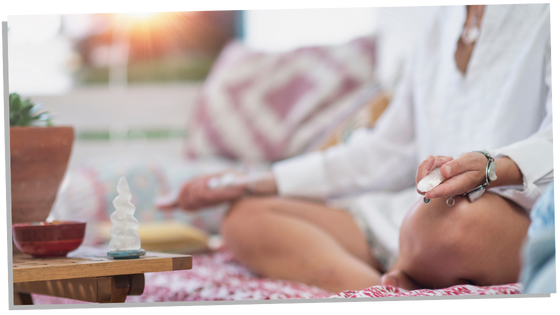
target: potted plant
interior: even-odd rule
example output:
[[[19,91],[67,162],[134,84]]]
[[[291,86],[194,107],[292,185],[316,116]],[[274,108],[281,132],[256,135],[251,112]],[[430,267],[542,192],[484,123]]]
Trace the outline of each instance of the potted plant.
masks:
[[[49,214],[57,193],[60,184],[66,170],[74,139],[74,128],[69,126],[53,126],[50,113],[40,112],[42,104],[33,104],[29,99],[24,100],[16,93],[11,93],[9,97],[10,121],[10,144],[12,224],[30,222],[38,222],[45,221]]]

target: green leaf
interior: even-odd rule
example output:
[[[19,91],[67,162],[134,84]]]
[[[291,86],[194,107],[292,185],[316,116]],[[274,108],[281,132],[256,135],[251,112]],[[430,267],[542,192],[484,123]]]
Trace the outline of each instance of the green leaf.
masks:
[[[10,111],[19,111],[19,110],[21,107],[21,100],[18,94],[11,94],[10,97]]]
[[[41,125],[43,126],[48,125],[52,125],[51,118],[52,120],[52,115],[46,112],[38,113],[38,111],[42,109],[42,104],[35,105],[28,99],[22,101],[20,95],[16,93],[11,93],[9,96],[10,120],[10,126],[18,126]]]

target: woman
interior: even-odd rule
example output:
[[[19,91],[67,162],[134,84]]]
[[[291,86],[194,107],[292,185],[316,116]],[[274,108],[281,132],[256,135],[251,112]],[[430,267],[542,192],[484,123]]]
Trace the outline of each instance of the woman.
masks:
[[[371,132],[354,136],[346,143],[322,152],[316,152],[273,164],[271,177],[251,187],[242,186],[212,190],[207,187],[208,176],[184,184],[178,201],[162,208],[178,206],[191,210],[225,201],[234,201],[222,226],[222,234],[227,245],[237,259],[256,272],[265,276],[299,281],[336,292],[348,289],[360,289],[381,283],[381,274],[394,267],[399,250],[399,229],[407,212],[422,199],[415,187],[415,172],[420,161],[427,160],[417,173],[423,175],[436,164],[449,163],[441,171],[448,180],[425,196],[434,199],[429,204],[421,203],[417,222],[441,222],[443,215],[430,217],[431,209],[460,208],[451,222],[477,224],[485,229],[516,230],[516,235],[525,233],[526,216],[519,215],[519,209],[529,210],[553,175],[550,70],[550,21],[548,4],[442,7],[433,24],[413,54],[391,104]],[[480,185],[488,162],[486,155],[472,152],[459,157],[462,153],[490,149],[490,156],[495,159],[497,180],[490,182],[489,191],[473,202],[460,195]],[[493,227],[486,224],[483,216],[471,216],[470,213],[485,213],[496,207],[500,207],[503,220],[492,219]],[[475,242],[455,247],[487,246],[488,242],[479,239],[484,233],[470,235]],[[496,244],[512,242],[505,247],[512,249],[519,247],[517,237],[496,240]],[[426,286],[447,285],[456,281],[457,274],[434,284],[419,280]],[[444,251],[449,245],[443,237],[431,239]],[[325,203],[337,197],[346,197],[344,206]],[[242,198],[246,189],[261,197]],[[450,208],[445,202],[451,195],[457,204]],[[507,268],[513,274],[518,265]],[[265,197],[274,193],[280,197]],[[490,281],[502,281],[510,276]],[[477,279],[462,279],[472,283]]]

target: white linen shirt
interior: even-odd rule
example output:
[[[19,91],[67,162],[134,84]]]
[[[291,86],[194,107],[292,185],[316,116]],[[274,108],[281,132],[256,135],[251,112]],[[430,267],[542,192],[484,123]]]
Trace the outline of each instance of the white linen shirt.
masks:
[[[501,191],[516,190],[508,195],[525,208],[530,208],[539,194],[538,181],[544,177],[550,179],[553,170],[552,153],[552,123],[550,77],[550,32],[549,5],[487,5],[482,23],[481,34],[474,48],[465,76],[455,66],[454,53],[465,16],[465,7],[443,7],[424,44],[415,53],[411,64],[396,93],[395,98],[374,129],[366,135],[322,152],[315,152],[276,163],[273,168],[281,195],[323,199],[374,190],[398,190],[415,185],[414,174],[418,165],[429,155],[448,155],[456,158],[462,153],[481,149],[489,150],[495,155],[506,155],[514,160],[524,175],[524,187],[520,189],[509,188]]]
[[[385,246],[395,253],[398,248],[398,229],[406,212],[420,197],[415,190],[415,173],[418,165],[430,155],[458,156],[463,153],[476,150],[489,150],[494,157],[509,156],[521,170],[524,180],[523,186],[496,187],[490,190],[514,201],[528,211],[553,177],[550,41],[550,16],[548,4],[527,4],[523,5],[490,5],[486,7],[481,26],[481,32],[474,48],[465,75],[457,69],[454,54],[466,16],[465,6],[442,7],[427,34],[412,55],[390,105],[372,130],[358,130],[347,142],[321,152],[314,152],[275,163],[272,168],[280,195],[324,200],[332,198],[354,196],[355,203],[367,218],[368,224]],[[386,224],[393,228],[387,231]]]

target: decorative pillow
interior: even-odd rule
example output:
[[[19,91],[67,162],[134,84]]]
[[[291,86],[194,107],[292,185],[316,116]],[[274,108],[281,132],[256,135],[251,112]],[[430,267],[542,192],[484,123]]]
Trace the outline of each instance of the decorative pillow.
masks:
[[[376,62],[376,42],[374,37],[362,37],[340,46],[302,48],[288,52],[275,54],[252,51],[239,42],[231,42],[223,51],[201,89],[196,102],[191,124],[192,132],[186,143],[186,152],[188,157],[219,156],[250,162],[272,162],[300,154],[312,140],[330,124],[333,118],[344,113],[347,106],[360,92],[365,83],[373,81]]]

